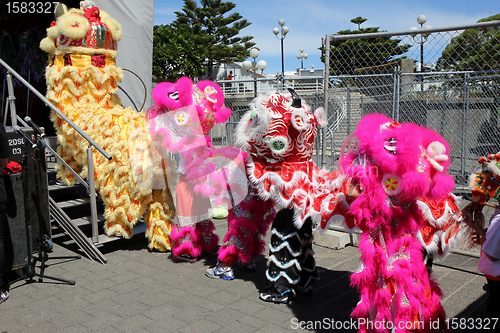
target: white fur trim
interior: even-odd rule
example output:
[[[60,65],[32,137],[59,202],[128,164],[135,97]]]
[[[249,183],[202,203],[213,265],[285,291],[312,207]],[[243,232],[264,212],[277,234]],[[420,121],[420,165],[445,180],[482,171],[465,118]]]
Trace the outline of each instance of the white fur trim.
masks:
[[[497,164],[497,163],[496,159],[494,159],[488,163],[487,168],[487,169],[493,173],[497,176],[500,176],[500,170]]]
[[[61,34],[72,39],[83,39],[87,35],[89,24],[88,20],[83,16],[76,14],[68,13],[61,16],[57,20],[57,26],[59,34]]]

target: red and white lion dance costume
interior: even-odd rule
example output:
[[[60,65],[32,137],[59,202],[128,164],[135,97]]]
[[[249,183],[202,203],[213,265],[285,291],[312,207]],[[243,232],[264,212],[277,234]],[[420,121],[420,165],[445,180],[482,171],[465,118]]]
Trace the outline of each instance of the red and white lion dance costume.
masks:
[[[270,285],[260,293],[261,300],[279,303],[286,303],[295,295],[296,291],[308,292],[312,291],[312,283],[318,278],[312,247],[312,228],[319,224],[326,226],[335,215],[341,216],[350,227],[354,227],[352,218],[348,212],[350,199],[347,195],[350,181],[337,171],[330,173],[315,166],[312,160],[312,154],[318,126],[326,125],[325,115],[322,108],[312,112],[309,106],[302,103],[300,97],[291,89],[291,95],[277,94],[261,95],[253,101],[251,108],[241,119],[236,130],[237,146],[248,153],[248,174],[252,186],[263,200],[272,200],[279,211],[273,221],[268,264],[266,275]]]

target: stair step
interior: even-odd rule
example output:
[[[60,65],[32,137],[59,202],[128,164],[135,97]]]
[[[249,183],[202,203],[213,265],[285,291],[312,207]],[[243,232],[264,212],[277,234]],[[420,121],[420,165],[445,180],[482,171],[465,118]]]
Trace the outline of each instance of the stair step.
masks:
[[[62,201],[58,202],[58,206],[63,209],[72,207],[77,206],[85,205],[90,203],[90,198],[82,198],[78,199],[74,199],[72,200]]]
[[[75,225],[79,227],[86,226],[91,226],[91,216],[83,216],[85,217],[73,218],[72,220]],[[97,220],[98,224],[103,224],[104,222],[104,218],[103,214],[98,214],[97,216]]]
[[[125,239],[123,237],[119,236],[109,236],[106,234],[100,234],[98,239],[99,243],[94,245],[96,245],[97,246],[108,243],[113,241]],[[139,222],[133,227],[134,235],[145,233],[148,227],[145,223]]]
[[[110,242],[119,240],[123,240],[124,238],[120,236],[109,236],[105,233],[98,234],[98,243],[94,246],[99,246]],[[59,242],[66,244],[68,244],[74,241],[66,234],[61,232],[56,232],[58,233],[53,233],[52,238],[54,240],[60,240],[66,237],[67,239]],[[135,236],[146,232],[148,225],[142,222],[138,222],[133,228],[134,233],[132,234]],[[84,220],[82,219],[73,219],[72,222],[77,226],[82,226],[78,222],[78,220]],[[92,238],[91,236],[86,238],[92,242]],[[58,228],[60,227],[55,227]],[[54,227],[53,230],[54,232]]]
[[[53,203],[58,209],[53,213],[57,215],[58,220],[52,221],[53,230],[52,234],[52,238],[64,244],[77,243],[79,246],[89,257],[102,263],[106,263],[107,260],[97,248],[105,244],[124,239],[123,237],[117,236],[108,236],[104,231],[105,218],[103,213],[104,205],[99,196],[97,198],[97,229],[100,234],[98,234],[98,243],[94,243],[92,239],[92,228],[90,212],[90,198],[88,194],[88,190],[81,184],[77,182],[70,186],[56,182],[55,172],[49,169],[47,172],[50,180],[48,185],[49,195]],[[148,226],[144,222],[142,217],[133,228],[133,234],[138,235],[146,232]]]

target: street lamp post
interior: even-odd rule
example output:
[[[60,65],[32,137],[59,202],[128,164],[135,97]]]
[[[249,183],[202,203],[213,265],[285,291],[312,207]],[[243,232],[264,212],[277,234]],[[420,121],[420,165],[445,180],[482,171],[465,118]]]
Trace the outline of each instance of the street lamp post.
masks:
[[[256,78],[257,70],[260,69],[263,74],[263,70],[267,67],[267,63],[265,60],[261,60],[257,62],[256,59],[259,55],[259,50],[255,48],[254,48],[250,50],[250,57],[254,59],[251,61],[247,60],[242,63],[242,67],[249,72],[252,71],[254,72],[254,96],[257,97],[257,83]]]
[[[304,51],[304,49],[302,48],[300,48],[299,51],[301,53],[297,54],[297,59],[299,59],[301,63],[301,67],[299,68],[303,69],[304,68],[303,65],[304,60],[307,59],[308,55],[307,53],[303,53]]]
[[[422,72],[423,74],[424,58],[424,44],[427,40],[429,33],[420,33],[420,38],[418,39],[416,38],[417,34],[412,35],[413,39],[416,43],[420,45],[420,67],[419,72],[421,73],[420,77],[421,85],[421,91],[423,91],[423,77]],[[427,19],[426,15],[421,14],[417,18],[417,23],[420,24],[420,28],[423,29],[423,25],[426,23]],[[429,29],[432,27],[426,24],[425,29]],[[415,27],[412,27],[411,30],[419,30]]]
[[[285,19],[281,19],[277,22],[280,26],[280,28],[274,27],[273,32],[277,38],[281,41],[281,55],[282,69],[282,73],[281,74],[283,80],[284,78],[284,57],[283,46],[283,42],[286,37],[287,33],[289,32],[289,28],[287,26],[283,26],[285,25]]]

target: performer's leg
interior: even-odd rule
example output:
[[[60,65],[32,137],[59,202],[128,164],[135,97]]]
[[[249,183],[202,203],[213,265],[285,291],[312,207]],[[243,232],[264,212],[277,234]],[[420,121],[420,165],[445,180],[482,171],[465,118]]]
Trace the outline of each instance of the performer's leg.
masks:
[[[487,305],[486,318],[498,318],[500,314],[500,280],[495,280],[487,279],[488,285],[488,296]],[[497,323],[497,329],[500,324]]]
[[[259,297],[265,301],[279,303],[286,303],[295,296],[295,289],[300,279],[300,273],[301,269],[299,259],[302,253],[301,247],[302,247],[300,235],[293,222],[294,209],[283,209],[277,213],[272,226],[271,233],[271,241],[269,245],[269,251],[268,268],[266,272],[266,277],[269,281],[269,285],[265,290],[260,293]]]
[[[172,253],[175,259],[185,261],[193,262],[201,255],[202,251],[200,243],[198,236],[194,227],[190,226],[185,226],[179,229],[179,225],[174,225],[171,231],[170,237],[171,237],[173,245],[172,248]]]
[[[424,263],[426,266],[426,267],[428,274],[431,274],[433,272],[432,265],[433,267],[433,262],[434,254],[430,253],[424,248],[422,250],[424,258]]]
[[[302,253],[299,259],[301,267],[300,278],[299,282],[297,286],[297,291],[304,293],[311,294],[312,292],[312,285],[319,277],[317,270],[314,256],[314,252],[312,248],[313,237],[312,230],[312,218],[307,218],[299,232],[301,237],[302,243]]]
[[[181,175],[176,188],[176,207],[177,215],[180,225],[173,227],[170,236],[173,242],[172,251],[174,258],[181,260],[193,262],[202,254],[202,245],[201,232],[197,232],[198,228],[203,229],[203,226],[198,227],[197,223],[203,223],[209,216],[210,203],[208,199],[196,194],[194,190],[194,184],[186,179],[185,175]],[[209,231],[211,226],[207,226]]]
[[[213,223],[210,219],[208,219],[197,223],[195,228],[196,232],[202,251],[209,252],[215,252],[218,246],[219,237],[214,233],[215,227]]]
[[[11,247],[10,233],[9,228],[7,216],[5,210],[5,204],[0,202],[0,303],[1,303],[8,299],[9,295],[8,291],[9,287],[8,283],[5,281],[3,281],[3,277],[2,273],[5,269],[6,260],[8,260],[7,255],[12,256],[12,251],[7,251],[7,246]]]
[[[255,271],[255,266],[252,262],[252,257],[262,253],[265,248],[265,244],[262,239],[265,235],[270,224],[274,217],[275,213],[272,201],[265,201],[259,200],[257,196],[250,193],[241,203],[235,206],[229,211],[228,218],[228,231],[224,238],[224,244],[219,248],[218,255],[218,261],[215,267],[206,269],[206,276],[213,278],[221,278],[227,280],[234,278],[231,266],[237,261],[242,264],[243,268],[249,271]]]

